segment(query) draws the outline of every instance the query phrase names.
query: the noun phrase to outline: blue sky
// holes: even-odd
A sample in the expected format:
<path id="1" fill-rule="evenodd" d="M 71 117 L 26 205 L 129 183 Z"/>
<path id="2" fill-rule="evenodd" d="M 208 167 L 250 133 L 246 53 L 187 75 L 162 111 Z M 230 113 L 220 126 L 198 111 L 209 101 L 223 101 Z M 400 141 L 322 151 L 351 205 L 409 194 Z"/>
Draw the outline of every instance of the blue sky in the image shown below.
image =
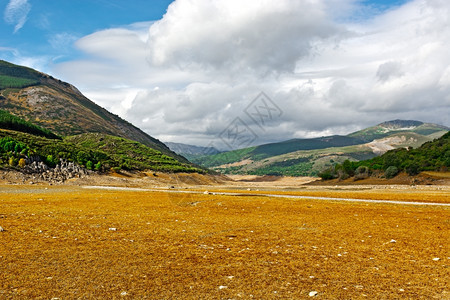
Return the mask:
<path id="1" fill-rule="evenodd" d="M 293 138 L 345 133 L 391 119 L 413 119 L 450 125 L 450 48 L 450 1 L 436 0 L 254 0 L 250 1 L 234 0 L 131 0 L 0 0 L 0 59 L 32 67 L 73 84 L 93 101 L 119 115 L 161 140 L 221 147 L 220 133 L 237 118 L 241 118 L 257 135 L 256 144 Z M 260 127 L 242 113 L 262 90 L 283 112 L 282 116 Z"/>
<path id="2" fill-rule="evenodd" d="M 60 0 L 56 1 L 40 0 L 19 0 L 7 1 L 3 0 L 0 4 L 0 11 L 4 12 L 2 26 L 0 26 L 0 47 L 20 52 L 20 56 L 30 57 L 44 56 L 53 61 L 72 59 L 81 54 L 72 46 L 75 40 L 84 36 L 103 29 L 118 27 L 140 22 L 146 22 L 158 20 L 162 18 L 172 0 L 135 0 L 131 1 L 117 0 Z M 361 0 L 364 8 L 362 16 L 358 13 L 355 17 L 366 17 L 367 13 L 376 14 L 407 2 L 407 0 Z M 25 9 L 19 9 L 17 14 L 24 15 L 27 10 L 25 23 L 16 28 L 21 17 L 15 16 L 12 21 L 8 21 L 6 16 L 7 12 L 6 7 L 15 2 L 19 5 L 29 7 Z M 14 53 L 3 51 L 0 55 L 2 59 L 14 60 Z M 41 65 L 48 70 L 47 66 Z"/>
<path id="3" fill-rule="evenodd" d="M 55 1 L 43 0 L 36 0 L 22 1 L 0 1 L 0 9 L 3 13 L 2 23 L 0 27 L 0 47 L 7 48 L 19 52 L 21 56 L 38 57 L 45 56 L 52 60 L 72 59 L 79 54 L 73 46 L 73 42 L 77 39 L 102 29 L 118 27 L 139 22 L 146 22 L 161 19 L 172 0 L 154 0 L 150 1 L 142 0 L 125 1 L 121 0 L 59 0 Z M 7 12 L 7 6 L 15 3 L 23 8 L 17 8 L 12 20 L 8 22 Z M 14 60 L 14 53 L 0 52 L 0 58 Z M 22 26 L 16 27 L 24 15 L 26 20 Z"/>

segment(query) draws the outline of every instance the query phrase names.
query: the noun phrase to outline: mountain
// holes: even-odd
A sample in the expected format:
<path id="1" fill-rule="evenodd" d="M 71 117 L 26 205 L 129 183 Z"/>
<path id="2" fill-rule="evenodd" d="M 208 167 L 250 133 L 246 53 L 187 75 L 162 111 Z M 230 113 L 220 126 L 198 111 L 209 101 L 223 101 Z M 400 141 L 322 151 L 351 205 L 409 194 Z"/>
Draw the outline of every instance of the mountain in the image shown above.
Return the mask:
<path id="1" fill-rule="evenodd" d="M 211 155 L 220 153 L 220 151 L 213 147 L 205 147 L 186 144 L 180 143 L 169 142 L 165 142 L 166 146 L 168 146 L 170 150 L 189 159 L 193 157 L 204 155 Z"/>
<path id="2" fill-rule="evenodd" d="M 309 139 L 294 139 L 277 143 L 273 143 L 211 155 L 192 158 L 193 163 L 227 174 L 279 175 L 298 176 L 316 176 L 323 170 L 346 160 L 355 161 L 369 159 L 382 154 L 392 149 L 406 147 L 417 147 L 445 134 L 450 128 L 439 125 L 410 120 L 392 120 L 344 136 L 339 135 Z"/>
<path id="3" fill-rule="evenodd" d="M 388 151 L 382 155 L 371 159 L 355 162 L 346 161 L 342 164 L 338 164 L 327 169 L 318 175 L 325 180 L 338 178 L 341 179 L 346 179 L 350 177 L 354 177 L 354 179 L 364 179 L 370 176 L 374 177 L 391 178 L 395 177 L 400 172 L 405 172 L 411 176 L 416 175 L 423 171 L 447 171 L 450 167 L 450 132 L 448 132 L 441 137 L 425 143 L 416 149 L 408 148 L 399 148 Z"/>
<path id="4" fill-rule="evenodd" d="M 394 133 L 413 132 L 418 134 L 427 136 L 437 132 L 446 131 L 450 129 L 445 126 L 429 123 L 425 123 L 420 121 L 410 120 L 400 120 L 396 119 L 398 120 L 387 121 L 371 127 L 350 134 L 347 136 L 358 138 L 367 142 L 386 137 Z"/>
<path id="5" fill-rule="evenodd" d="M 71 84 L 63 82 L 48 75 L 26 67 L 16 65 L 0 60 L 0 109 L 4 110 L 31 123 L 51 131 L 61 136 L 66 136 L 87 133 L 99 133 L 107 135 L 116 136 L 139 142 L 187 164 L 185 158 L 174 153 L 164 144 L 126 121 L 102 108 L 87 98 Z"/>

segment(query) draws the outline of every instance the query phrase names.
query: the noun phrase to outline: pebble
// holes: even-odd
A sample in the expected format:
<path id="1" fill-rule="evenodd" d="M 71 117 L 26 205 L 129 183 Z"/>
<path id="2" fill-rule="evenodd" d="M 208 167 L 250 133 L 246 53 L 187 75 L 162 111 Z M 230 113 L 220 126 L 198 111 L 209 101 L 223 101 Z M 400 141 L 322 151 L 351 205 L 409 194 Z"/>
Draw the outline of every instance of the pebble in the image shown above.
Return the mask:
<path id="1" fill-rule="evenodd" d="M 109 231 L 117 231 L 117 228 L 109 228 Z"/>
<path id="2" fill-rule="evenodd" d="M 0 232 L 1 232 L 5 231 L 3 227 L 0 226 Z"/>
<path id="3" fill-rule="evenodd" d="M 204 191 L 203 195 L 204 194 L 206 195 L 210 193 L 208 191 Z"/>
<path id="4" fill-rule="evenodd" d="M 219 286 L 219 290 L 226 289 L 229 287 L 225 286 L 221 286 L 223 285 Z"/>
<path id="5" fill-rule="evenodd" d="M 392 243 L 396 243 L 396 240 L 393 239 L 389 242 Z"/>
<path id="6" fill-rule="evenodd" d="M 312 297 L 316 296 L 318 293 L 317 291 L 311 291 L 310 293 L 309 291 L 309 296 Z"/>
<path id="7" fill-rule="evenodd" d="M 441 259 L 437 257 L 436 257 L 432 259 L 434 260 L 432 261 L 439 261 Z"/>
<path id="8" fill-rule="evenodd" d="M 119 294 L 122 296 L 126 296 L 129 294 L 125 291 L 124 291 Z"/>

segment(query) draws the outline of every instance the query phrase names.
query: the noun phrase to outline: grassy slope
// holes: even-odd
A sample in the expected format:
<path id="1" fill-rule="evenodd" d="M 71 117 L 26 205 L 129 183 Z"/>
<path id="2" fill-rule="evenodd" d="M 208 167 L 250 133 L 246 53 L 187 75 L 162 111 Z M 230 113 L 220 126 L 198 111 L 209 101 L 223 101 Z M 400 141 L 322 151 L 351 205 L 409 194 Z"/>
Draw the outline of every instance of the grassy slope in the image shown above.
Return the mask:
<path id="1" fill-rule="evenodd" d="M 77 136 L 67 137 L 62 140 L 54 140 L 21 132 L 0 129 L 0 138 L 9 137 L 24 144 L 44 161 L 48 163 L 53 163 L 45 161 L 50 154 L 54 162 L 58 162 L 60 158 L 66 159 L 87 166 L 87 162 L 90 161 L 94 164 L 100 163 L 103 170 L 109 170 L 109 168 L 121 168 L 131 170 L 150 170 L 166 172 L 199 172 L 203 173 L 205 171 L 192 167 L 191 165 L 182 163 L 171 157 L 137 142 L 117 137 L 100 134 L 84 134 Z M 6 164 L 9 157 L 19 155 L 12 153 L 1 153 L 0 163 Z"/>
<path id="2" fill-rule="evenodd" d="M 120 166 L 125 169 L 134 169 L 143 170 L 147 169 L 174 172 L 204 172 L 203 170 L 193 167 L 189 164 L 182 163 L 172 157 L 166 155 L 159 151 L 146 146 L 138 142 L 119 137 L 112 136 L 95 133 L 88 133 L 88 134 L 66 137 L 63 141 L 70 143 L 75 144 L 87 149 L 96 149 L 102 152 L 107 153 L 116 166 Z"/>

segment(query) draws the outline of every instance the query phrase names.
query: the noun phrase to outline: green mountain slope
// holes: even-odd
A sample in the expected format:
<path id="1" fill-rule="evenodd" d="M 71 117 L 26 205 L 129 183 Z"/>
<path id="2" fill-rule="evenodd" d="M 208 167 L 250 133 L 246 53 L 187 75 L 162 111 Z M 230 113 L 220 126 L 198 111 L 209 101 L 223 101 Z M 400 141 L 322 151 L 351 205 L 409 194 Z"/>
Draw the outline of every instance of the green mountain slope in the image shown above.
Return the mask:
<path id="1" fill-rule="evenodd" d="M 32 134 L 49 138 L 54 139 L 59 139 L 61 138 L 48 130 L 35 125 L 30 123 L 7 112 L 0 109 L 0 128 L 4 129 L 8 129 Z"/>
<path id="2" fill-rule="evenodd" d="M 129 140 L 124 138 L 95 133 L 90 133 L 67 137 L 63 139 L 51 139 L 27 133 L 3 129 L 0 129 L 0 165 L 7 165 L 21 169 L 20 163 L 20 159 L 27 160 L 32 157 L 36 160 L 42 161 L 50 167 L 54 167 L 62 159 L 74 162 L 89 169 L 94 169 L 100 171 L 108 171 L 112 168 L 114 169 L 137 170 L 149 170 L 165 172 L 193 172 L 204 173 L 203 170 L 196 168 L 189 164 L 183 163 L 156 150 L 135 141 Z"/>
<path id="3" fill-rule="evenodd" d="M 446 133 L 448 128 L 443 126 L 415 121 L 394 120 L 377 125 L 346 136 L 334 136 L 311 139 L 295 139 L 278 143 L 274 143 L 211 155 L 199 157 L 194 157 L 192 161 L 202 166 L 214 169 L 226 174 L 282 175 L 293 176 L 317 176 L 321 171 L 344 161 L 358 161 L 373 158 L 395 148 L 408 147 L 417 147 Z"/>
<path id="4" fill-rule="evenodd" d="M 339 178 L 344 179 L 353 176 L 361 178 L 376 175 L 391 178 L 395 176 L 400 172 L 405 172 L 412 176 L 424 171 L 447 171 L 450 167 L 450 131 L 439 138 L 425 143 L 416 149 L 410 148 L 400 148 L 389 151 L 380 156 L 367 160 L 355 162 L 346 161 L 323 171 L 320 175 L 323 179 L 328 179 Z"/>
<path id="5" fill-rule="evenodd" d="M 81 94 L 74 86 L 32 69 L 16 65 L 0 60 L 0 108 L 13 114 L 29 122 L 49 130 L 61 136 L 75 135 L 85 133 L 100 133 L 108 135 L 117 136 L 140 142 L 180 161 L 187 163 L 185 158 L 176 154 L 160 141 L 150 136 L 128 122 L 102 108 Z"/>

